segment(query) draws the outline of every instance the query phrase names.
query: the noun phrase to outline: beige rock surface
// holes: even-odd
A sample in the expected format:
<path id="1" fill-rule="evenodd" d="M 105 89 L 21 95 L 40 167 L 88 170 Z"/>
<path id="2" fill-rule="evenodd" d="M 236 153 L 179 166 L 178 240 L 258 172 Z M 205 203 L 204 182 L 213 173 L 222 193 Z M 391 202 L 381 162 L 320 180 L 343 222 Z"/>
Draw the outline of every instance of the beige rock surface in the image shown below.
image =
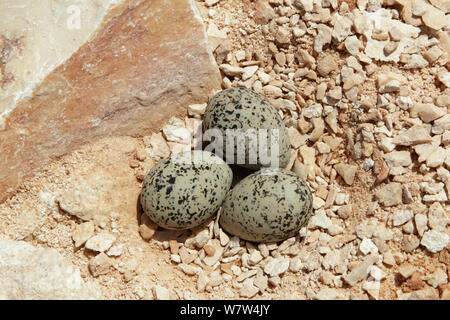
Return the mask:
<path id="1" fill-rule="evenodd" d="M 145 135 L 156 129 L 171 116 L 183 113 L 189 104 L 204 103 L 211 91 L 218 88 L 220 84 L 219 72 L 212 56 L 208 50 L 204 27 L 192 1 L 148 1 L 128 0 L 123 4 L 111 10 L 93 37 L 65 62 L 51 73 L 36 87 L 31 98 L 19 102 L 6 119 L 4 127 L 0 134 L 0 200 L 3 200 L 13 192 L 20 182 L 34 174 L 37 168 L 85 143 L 103 136 L 116 135 Z"/>
<path id="2" fill-rule="evenodd" d="M 81 272 L 62 256 L 55 249 L 36 248 L 25 242 L 21 242 L 4 239 L 0 239 L 0 273 L 1 277 L 0 286 L 0 295 L 1 299 L 16 300 L 29 299 L 33 300 L 86 299 L 98 299 L 102 297 L 99 289 L 85 283 L 81 277 Z"/>

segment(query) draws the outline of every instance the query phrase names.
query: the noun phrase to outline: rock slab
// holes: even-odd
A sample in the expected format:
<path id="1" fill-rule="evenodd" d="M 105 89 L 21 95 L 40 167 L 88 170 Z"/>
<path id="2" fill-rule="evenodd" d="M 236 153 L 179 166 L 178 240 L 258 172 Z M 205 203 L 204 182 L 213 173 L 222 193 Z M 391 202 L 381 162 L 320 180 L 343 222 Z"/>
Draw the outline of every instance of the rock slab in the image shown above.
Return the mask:
<path id="1" fill-rule="evenodd" d="M 174 1 L 157 0 L 153 1 L 127 0 L 109 11 L 94 36 L 66 61 L 47 76 L 35 89 L 30 98 L 19 101 L 6 119 L 0 137 L 0 202 L 10 196 L 22 181 L 31 176 L 53 158 L 61 156 L 84 144 L 105 136 L 121 135 L 137 136 L 146 135 L 157 129 L 172 116 L 184 114 L 189 105 L 206 101 L 212 90 L 220 88 L 220 73 L 209 48 L 203 23 L 193 1 L 186 0 Z"/>
<path id="2" fill-rule="evenodd" d="M 77 300 L 100 299 L 101 295 L 99 289 L 86 284 L 81 277 L 80 271 L 67 261 L 54 249 L 38 248 L 32 246 L 24 242 L 13 241 L 6 239 L 0 239 L 0 299 L 13 300 Z"/>

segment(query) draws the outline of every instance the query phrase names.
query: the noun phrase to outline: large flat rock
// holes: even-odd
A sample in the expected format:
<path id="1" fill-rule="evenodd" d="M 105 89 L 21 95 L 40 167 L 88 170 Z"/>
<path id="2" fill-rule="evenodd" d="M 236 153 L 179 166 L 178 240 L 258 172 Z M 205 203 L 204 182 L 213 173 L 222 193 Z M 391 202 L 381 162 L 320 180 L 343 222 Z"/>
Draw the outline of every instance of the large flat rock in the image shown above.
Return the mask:
<path id="1" fill-rule="evenodd" d="M 86 284 L 81 277 L 80 271 L 64 258 L 54 249 L 38 248 L 32 246 L 26 242 L 9 240 L 0 238 L 0 300 L 4 299 L 9 300 L 77 300 L 98 299 L 102 298 L 99 288 L 93 285 Z"/>
<path id="2" fill-rule="evenodd" d="M 86 143 L 105 136 L 116 135 L 140 136 L 158 130 L 169 117 L 185 114 L 188 104 L 204 103 L 212 90 L 220 88 L 220 73 L 209 49 L 202 21 L 196 10 L 193 0 L 166 1 L 162 0 L 145 1 L 127 0 L 118 6 L 108 11 L 103 21 L 86 43 L 79 48 L 70 58 L 54 70 L 37 85 L 31 97 L 20 100 L 6 117 L 0 132 L 0 201 L 4 200 L 13 193 L 19 184 L 52 159 L 59 157 Z"/>

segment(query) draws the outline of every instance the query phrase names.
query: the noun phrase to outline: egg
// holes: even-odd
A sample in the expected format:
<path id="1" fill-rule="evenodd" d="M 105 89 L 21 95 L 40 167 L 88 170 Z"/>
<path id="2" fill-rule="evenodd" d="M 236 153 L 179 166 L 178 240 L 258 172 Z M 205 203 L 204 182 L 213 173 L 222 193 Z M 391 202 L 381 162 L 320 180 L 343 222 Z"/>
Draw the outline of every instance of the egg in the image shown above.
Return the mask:
<path id="1" fill-rule="evenodd" d="M 254 242 L 278 242 L 296 235 L 302 227 L 307 224 L 312 214 L 312 205 L 313 199 L 310 189 L 305 181 L 294 173 L 284 169 L 264 169 L 250 175 L 239 182 L 227 196 L 224 203 L 222 212 L 219 220 L 220 224 L 225 231 L 242 239 Z"/>
<path id="2" fill-rule="evenodd" d="M 140 199 L 143 211 L 153 221 L 160 226 L 167 229 L 189 229 L 201 225 L 213 216 L 222 204 L 231 186 L 233 174 L 231 168 L 220 158 L 209 152 L 196 150 L 181 153 L 160 161 L 153 167 L 144 180 Z"/>
<path id="3" fill-rule="evenodd" d="M 251 90 L 241 87 L 234 87 L 221 91 L 211 98 L 207 106 L 204 117 L 204 130 L 217 129 L 222 133 L 222 156 L 225 160 L 227 143 L 234 141 L 234 151 L 229 153 L 235 158 L 231 159 L 234 163 L 252 169 L 259 169 L 262 167 L 285 167 L 289 161 L 290 151 L 290 145 L 288 132 L 276 108 L 263 96 Z M 250 129 L 260 130 L 261 129 L 271 129 L 278 130 L 278 137 L 269 130 L 267 130 L 267 138 L 258 138 L 257 143 L 252 143 L 250 138 L 246 135 Z M 238 140 L 227 135 L 228 129 L 237 130 L 241 130 L 240 135 L 245 138 L 245 143 L 240 143 L 245 152 L 244 157 L 238 158 Z M 275 165 L 269 160 L 272 154 L 271 148 L 272 136 L 274 139 L 274 146 L 278 147 L 278 157 L 273 156 L 278 160 L 278 165 Z M 263 142 L 269 147 L 261 147 Z M 252 158 L 251 154 L 255 154 Z M 260 151 L 263 150 L 264 154 Z"/>

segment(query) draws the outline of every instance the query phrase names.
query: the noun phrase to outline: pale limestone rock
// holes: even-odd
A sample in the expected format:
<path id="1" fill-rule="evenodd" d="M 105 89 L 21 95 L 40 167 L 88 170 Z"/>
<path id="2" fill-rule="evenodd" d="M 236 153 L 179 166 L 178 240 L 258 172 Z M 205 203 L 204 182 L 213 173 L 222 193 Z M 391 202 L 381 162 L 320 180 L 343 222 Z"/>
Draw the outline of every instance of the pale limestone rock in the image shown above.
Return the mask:
<path id="1" fill-rule="evenodd" d="M 408 279 L 416 270 L 416 268 L 412 265 L 409 263 L 403 263 L 403 264 L 399 266 L 398 271 L 401 276 L 405 279 Z"/>
<path id="2" fill-rule="evenodd" d="M 318 197 L 314 197 L 313 200 L 313 209 L 316 210 L 317 210 L 323 207 L 325 203 L 326 202 L 322 199 Z"/>
<path id="3" fill-rule="evenodd" d="M 445 211 L 445 210 L 439 202 L 434 202 L 430 207 L 428 213 L 428 224 L 431 229 L 444 232 L 450 220 L 449 213 Z"/>
<path id="4" fill-rule="evenodd" d="M 450 95 L 439 95 L 435 100 L 436 105 L 440 107 L 446 107 L 450 106 Z"/>
<path id="5" fill-rule="evenodd" d="M 342 42 L 345 38 L 351 34 L 352 21 L 347 17 L 346 16 L 342 16 L 336 13 L 333 17 L 333 23 L 334 27 L 332 33 L 332 38 L 336 40 L 338 42 Z"/>
<path id="6" fill-rule="evenodd" d="M 262 71 L 262 70 L 258 70 L 257 73 L 258 78 L 261 82 L 264 85 L 268 84 L 272 79 L 272 77 L 268 74 Z"/>
<path id="7" fill-rule="evenodd" d="M 326 76 L 327 75 L 333 71 L 336 71 L 338 65 L 335 59 L 332 55 L 327 55 L 317 61 L 317 70 L 318 74 L 322 76 Z"/>
<path id="8" fill-rule="evenodd" d="M 170 294 L 169 292 L 165 287 L 157 285 L 152 288 L 153 294 L 156 300 L 170 300 Z"/>
<path id="9" fill-rule="evenodd" d="M 450 72 L 449 72 L 445 70 L 441 70 L 437 75 L 438 80 L 448 88 L 450 88 Z"/>
<path id="10" fill-rule="evenodd" d="M 312 12 L 313 10 L 313 8 L 314 0 L 294 0 L 294 5 L 300 9 L 302 9 L 307 12 Z"/>
<path id="11" fill-rule="evenodd" d="M 443 269 L 438 267 L 433 273 L 426 277 L 426 279 L 427 283 L 431 285 L 433 288 L 437 288 L 438 286 L 446 284 L 448 282 L 448 278 L 447 274 Z"/>
<path id="12" fill-rule="evenodd" d="M 446 148 L 449 144 L 450 146 L 450 131 L 446 131 L 442 136 L 442 143 Z M 447 157 L 448 159 L 448 154 Z M 446 162 L 448 161 L 447 159 Z"/>
<path id="13" fill-rule="evenodd" d="M 207 105 L 206 103 L 202 104 L 198 104 L 190 105 L 188 107 L 188 113 L 190 116 L 199 117 L 203 116 L 203 115 L 205 112 Z"/>
<path id="14" fill-rule="evenodd" d="M 262 294 L 268 287 L 268 277 L 264 275 L 262 275 L 254 278 L 254 284 L 259 290 Z"/>
<path id="15" fill-rule="evenodd" d="M 378 249 L 371 239 L 365 238 L 361 241 L 359 248 L 360 251 L 365 255 L 369 254 L 370 253 L 377 253 L 378 251 Z"/>
<path id="16" fill-rule="evenodd" d="M 388 56 L 394 52 L 398 47 L 398 43 L 396 42 L 390 41 L 392 42 L 389 42 L 384 46 L 383 51 L 386 57 L 387 56 Z"/>
<path id="17" fill-rule="evenodd" d="M 244 81 L 249 79 L 255 74 L 259 67 L 257 66 L 248 66 L 250 67 L 245 67 L 242 76 L 242 80 Z"/>
<path id="18" fill-rule="evenodd" d="M 146 214 L 142 214 L 140 223 L 138 231 L 143 239 L 143 240 L 148 241 L 153 237 L 156 232 L 158 228 L 158 225 L 152 221 L 150 219 Z"/>
<path id="19" fill-rule="evenodd" d="M 446 0 L 429 0 L 430 3 L 437 8 L 446 13 L 449 13 L 450 11 L 450 2 Z"/>
<path id="20" fill-rule="evenodd" d="M 256 4 L 255 11 L 255 15 L 254 19 L 256 23 L 261 24 L 266 24 L 275 17 L 275 12 L 274 10 L 266 0 L 258 0 Z"/>
<path id="21" fill-rule="evenodd" d="M 293 170 L 298 176 L 305 180 L 307 179 L 308 173 L 308 167 L 303 164 L 299 159 L 296 159 L 294 163 Z"/>
<path id="22" fill-rule="evenodd" d="M 394 257 L 392 253 L 393 252 L 388 251 L 383 254 L 383 263 L 389 266 L 392 266 L 396 264 Z"/>
<path id="23" fill-rule="evenodd" d="M 412 252 L 419 246 L 420 242 L 419 238 L 412 234 L 406 234 L 408 235 L 404 235 L 402 239 L 402 249 L 406 252 Z"/>
<path id="24" fill-rule="evenodd" d="M 112 265 L 112 263 L 110 259 L 105 253 L 102 252 L 96 256 L 89 261 L 89 270 L 94 277 L 97 277 L 109 273 Z"/>
<path id="25" fill-rule="evenodd" d="M 412 219 L 414 215 L 412 211 L 410 210 L 397 210 L 394 212 L 393 219 L 393 226 L 398 226 L 402 225 L 406 223 Z"/>
<path id="26" fill-rule="evenodd" d="M 0 239 L 0 272 L 1 276 L 0 289 L 2 299 L 13 300 L 76 300 L 101 299 L 102 295 L 98 287 L 88 284 L 82 279 L 80 271 L 53 249 L 36 248 L 24 242 L 20 242 L 4 239 Z"/>
<path id="27" fill-rule="evenodd" d="M 201 271 L 198 276 L 197 281 L 197 290 L 200 292 L 204 292 L 209 281 L 209 279 L 206 273 L 202 271 Z"/>
<path id="28" fill-rule="evenodd" d="M 281 45 L 287 45 L 290 43 L 291 35 L 291 30 L 281 26 L 279 26 L 275 36 L 276 41 Z"/>
<path id="29" fill-rule="evenodd" d="M 423 214 L 416 214 L 414 219 L 415 221 L 415 225 L 418 232 L 419 236 L 423 236 L 424 232 L 429 229 L 428 228 L 427 226 L 428 222 L 427 216 Z"/>
<path id="30" fill-rule="evenodd" d="M 331 148 L 327 144 L 322 142 L 318 142 L 316 145 L 317 149 L 318 149 L 319 153 L 323 154 L 327 154 L 331 152 Z"/>
<path id="31" fill-rule="evenodd" d="M 241 297 L 247 298 L 251 298 L 255 296 L 259 291 L 259 288 L 254 285 L 254 283 L 253 279 L 246 279 L 244 282 L 239 294 L 240 294 Z"/>
<path id="32" fill-rule="evenodd" d="M 407 62 L 404 66 L 405 69 L 424 68 L 428 66 L 428 61 L 424 59 L 422 55 L 418 54 L 414 54 L 410 56 Z"/>
<path id="33" fill-rule="evenodd" d="M 72 234 L 72 238 L 75 244 L 75 247 L 79 248 L 80 247 L 85 244 L 87 240 L 91 238 L 94 234 L 95 224 L 92 222 L 87 222 L 76 226 L 73 231 Z"/>
<path id="34" fill-rule="evenodd" d="M 428 132 L 424 127 L 420 125 L 416 125 L 405 131 L 401 133 L 397 136 L 393 138 L 392 142 L 396 145 L 406 146 L 410 146 L 420 144 L 428 143 L 432 141 L 432 139 Z"/>
<path id="35" fill-rule="evenodd" d="M 441 29 L 442 28 L 446 25 L 448 24 L 448 19 L 443 11 L 440 10 L 432 6 L 428 6 L 425 13 L 422 15 L 422 19 L 424 24 L 432 29 L 437 30 Z"/>
<path id="36" fill-rule="evenodd" d="M 407 24 L 395 19 L 392 19 L 392 15 L 387 9 L 382 8 L 373 12 L 365 12 L 358 14 L 355 20 L 355 29 L 366 36 L 368 40 L 366 45 L 365 52 L 368 57 L 383 61 L 391 61 L 398 62 L 406 47 L 414 45 L 415 41 L 414 40 L 420 34 L 420 29 L 410 24 Z M 396 50 L 390 54 L 386 56 L 384 52 L 384 48 L 388 44 L 389 40 L 376 40 L 371 37 L 375 33 L 386 33 L 391 32 L 391 38 L 395 31 L 402 36 L 393 37 L 395 40 L 398 39 L 398 45 Z"/>
<path id="37" fill-rule="evenodd" d="M 423 192 L 426 192 L 424 193 L 434 195 L 439 193 L 444 187 L 444 183 L 433 183 L 423 182 L 421 185 Z"/>
<path id="38" fill-rule="evenodd" d="M 317 103 L 316 104 L 312 104 L 312 105 L 308 107 L 303 109 L 302 114 L 304 117 L 309 119 L 312 118 L 316 118 L 321 117 L 323 110 L 323 106 Z"/>
<path id="39" fill-rule="evenodd" d="M 372 254 L 368 256 L 361 262 L 349 273 L 342 278 L 348 283 L 348 284 L 352 286 L 356 285 L 359 281 L 364 280 L 368 275 L 370 271 L 370 267 L 377 262 L 379 258 L 378 254 Z"/>
<path id="40" fill-rule="evenodd" d="M 370 276 L 376 280 L 376 281 L 380 281 L 386 278 L 386 274 L 378 267 L 374 265 L 370 267 Z"/>
<path id="41" fill-rule="evenodd" d="M 238 67 L 239 66 L 234 66 L 227 64 L 222 64 L 221 66 L 220 64 L 220 69 L 228 76 L 241 76 L 243 75 L 245 71 L 244 68 Z"/>
<path id="42" fill-rule="evenodd" d="M 267 98 L 276 99 L 281 97 L 282 95 L 282 91 L 280 88 L 273 85 L 267 85 L 262 88 L 264 94 Z"/>
<path id="43" fill-rule="evenodd" d="M 213 6 L 219 2 L 221 0 L 205 0 L 205 3 L 207 7 L 209 7 Z"/>
<path id="44" fill-rule="evenodd" d="M 438 107 L 433 104 L 425 104 L 417 103 L 419 104 L 414 104 L 410 109 L 410 116 L 413 117 L 418 117 L 423 121 L 427 123 L 431 122 L 442 117 L 446 114 L 446 110 L 443 109 Z"/>
<path id="45" fill-rule="evenodd" d="M 237 282 L 241 282 L 256 275 L 258 272 L 258 270 L 254 269 L 247 271 L 240 274 L 236 279 Z"/>
<path id="46" fill-rule="evenodd" d="M 432 131 L 433 134 L 443 134 L 446 130 L 450 130 L 450 114 L 447 114 L 442 117 L 438 119 L 433 122 Z"/>
<path id="47" fill-rule="evenodd" d="M 424 246 L 431 252 L 435 253 L 440 251 L 444 249 L 447 245 L 449 241 L 449 236 L 445 233 L 433 230 L 429 230 L 431 231 L 426 231 L 423 236 L 420 244 Z"/>
<path id="48" fill-rule="evenodd" d="M 426 58 L 429 63 L 434 63 L 435 61 L 439 59 L 439 58 L 443 53 L 441 49 L 436 45 L 427 50 L 424 54 L 425 60 Z"/>
<path id="49" fill-rule="evenodd" d="M 324 46 L 330 43 L 331 43 L 332 33 L 332 29 L 324 24 L 318 24 L 317 29 L 318 33 L 314 40 L 314 51 L 318 53 L 322 52 Z"/>
<path id="50" fill-rule="evenodd" d="M 393 81 L 397 81 L 401 84 L 405 84 L 407 83 L 407 79 L 402 75 L 397 73 L 391 72 L 384 72 L 382 73 L 378 73 L 377 76 L 377 84 L 378 88 L 380 88 L 384 86 L 389 82 Z"/>
<path id="51" fill-rule="evenodd" d="M 322 262 L 322 266 L 327 270 L 332 270 L 341 263 L 341 252 L 337 250 L 332 250 L 324 256 L 324 258 Z"/>
<path id="52" fill-rule="evenodd" d="M 219 45 L 227 39 L 227 35 L 226 31 L 222 30 L 218 30 L 220 29 L 214 23 L 210 23 L 208 27 L 207 32 L 209 46 L 212 52 L 214 52 L 219 46 Z"/>
<path id="53" fill-rule="evenodd" d="M 440 147 L 439 147 L 431 153 L 428 157 L 426 161 L 426 163 L 427 167 L 434 168 L 441 166 L 444 163 L 446 155 L 446 151 L 444 148 Z"/>
<path id="54" fill-rule="evenodd" d="M 92 250 L 98 252 L 104 252 L 108 250 L 113 244 L 116 240 L 115 236 L 107 232 L 103 232 L 91 238 L 85 243 L 85 247 L 90 250 Z"/>
<path id="55" fill-rule="evenodd" d="M 218 286 L 223 283 L 224 279 L 220 273 L 218 270 L 212 272 L 208 275 L 209 279 L 208 286 L 212 287 L 213 288 Z"/>
<path id="56" fill-rule="evenodd" d="M 340 297 L 339 293 L 336 289 L 332 288 L 327 288 L 327 287 L 319 290 L 319 292 L 315 295 L 314 299 L 319 300 L 336 300 Z"/>
<path id="57" fill-rule="evenodd" d="M 442 189 L 438 194 L 430 195 L 428 194 L 423 196 L 422 200 L 427 203 L 432 202 L 446 202 L 448 199 L 446 192 Z"/>
<path id="58" fill-rule="evenodd" d="M 293 127 L 289 127 L 288 130 L 289 138 L 291 145 L 294 149 L 297 149 L 302 145 L 306 143 L 306 141 L 305 137 L 301 135 L 297 129 Z"/>
<path id="59" fill-rule="evenodd" d="M 180 143 L 172 142 L 168 142 L 168 145 L 173 155 L 183 152 L 190 151 L 191 149 L 191 145 L 189 144 Z"/>
<path id="60" fill-rule="evenodd" d="M 191 276 L 200 274 L 201 272 L 202 274 L 202 269 L 199 267 L 183 263 L 182 263 L 178 265 L 177 268 L 187 275 Z"/>
<path id="61" fill-rule="evenodd" d="M 321 210 L 315 214 L 310 220 L 308 227 L 313 230 L 317 228 L 327 229 L 331 227 L 332 223 L 331 219 L 326 216 L 326 212 L 323 210 Z"/>
<path id="62" fill-rule="evenodd" d="M 343 178 L 346 183 L 346 184 L 351 185 L 353 184 L 356 173 L 357 167 L 355 166 L 341 163 L 334 166 L 334 167 L 338 174 Z"/>
<path id="63" fill-rule="evenodd" d="M 402 203 L 402 185 L 399 183 L 393 182 L 384 186 L 376 192 L 376 197 L 380 203 L 384 205 L 385 206 L 394 206 L 398 204 Z"/>
<path id="64" fill-rule="evenodd" d="M 155 133 L 148 137 L 144 137 L 144 143 L 147 147 L 151 147 L 152 154 L 157 157 L 162 158 L 166 158 L 170 156 L 170 150 L 168 145 L 162 134 L 163 133 Z"/>
<path id="65" fill-rule="evenodd" d="M 379 92 L 382 93 L 391 93 L 400 91 L 401 85 L 401 83 L 397 80 L 392 80 L 388 82 L 381 87 L 379 88 Z"/>
<path id="66" fill-rule="evenodd" d="M 185 144 L 189 144 L 191 141 L 191 133 L 187 128 L 176 125 L 167 125 L 163 127 L 163 131 L 165 138 L 166 136 L 167 141 Z"/>
<path id="67" fill-rule="evenodd" d="M 29 97 L 32 93 L 33 87 L 40 82 L 57 67 L 69 59 L 95 32 L 114 4 L 120 2 L 115 0 L 103 0 L 95 2 L 90 1 L 77 3 L 77 8 L 82 15 L 81 23 L 75 19 L 71 19 L 73 12 L 68 4 L 63 1 L 55 0 L 43 0 L 39 2 L 27 0 L 17 0 L 12 2 L 3 0 L 0 6 L 0 28 L 2 35 L 1 47 L 3 52 L 2 73 L 5 72 L 5 77 L 10 74 L 11 81 L 5 81 L 0 92 L 0 129 L 4 126 L 5 118 L 18 100 L 23 97 Z M 42 37 L 36 35 L 46 35 Z M 65 17 L 60 19 L 56 17 Z"/>
<path id="68" fill-rule="evenodd" d="M 109 257 L 118 257 L 122 255 L 124 247 L 124 244 L 115 244 L 117 245 L 113 245 L 106 253 Z"/>
<path id="69" fill-rule="evenodd" d="M 398 96 L 400 97 L 397 98 L 397 103 L 401 109 L 406 110 L 410 109 L 413 104 L 411 97 Z"/>
<path id="70" fill-rule="evenodd" d="M 423 162 L 427 160 L 431 153 L 433 152 L 439 147 L 441 140 L 439 136 L 434 136 L 431 143 L 427 144 L 423 144 L 417 145 L 413 147 L 417 155 L 419 155 L 419 159 L 418 157 L 419 162 Z"/>
<path id="71" fill-rule="evenodd" d="M 412 195 L 407 185 L 404 185 L 403 188 L 403 192 L 402 199 L 404 204 L 409 204 L 413 202 L 414 200 Z"/>
<path id="72" fill-rule="evenodd" d="M 387 154 L 383 155 L 383 157 L 386 161 L 386 162 L 390 167 L 394 167 L 401 166 L 408 167 L 412 162 L 411 155 L 409 151 L 394 151 Z"/>
<path id="73" fill-rule="evenodd" d="M 250 253 L 249 260 L 249 264 L 252 265 L 256 265 L 264 258 L 258 250 L 253 251 L 255 252 Z"/>
<path id="74" fill-rule="evenodd" d="M 354 35 L 347 37 L 344 44 L 345 44 L 345 47 L 350 54 L 355 56 L 359 54 L 359 51 L 361 47 L 362 49 L 362 44 L 360 40 Z"/>
<path id="75" fill-rule="evenodd" d="M 378 144 L 379 148 L 385 152 L 391 153 L 395 148 L 397 146 L 393 143 L 393 139 L 385 136 L 381 136 L 383 137 L 378 141 Z"/>
<path id="76" fill-rule="evenodd" d="M 264 270 L 264 272 L 270 277 L 278 276 L 282 274 L 286 271 L 288 270 L 290 263 L 290 258 L 281 257 L 279 258 L 272 259 L 265 265 Z"/>

